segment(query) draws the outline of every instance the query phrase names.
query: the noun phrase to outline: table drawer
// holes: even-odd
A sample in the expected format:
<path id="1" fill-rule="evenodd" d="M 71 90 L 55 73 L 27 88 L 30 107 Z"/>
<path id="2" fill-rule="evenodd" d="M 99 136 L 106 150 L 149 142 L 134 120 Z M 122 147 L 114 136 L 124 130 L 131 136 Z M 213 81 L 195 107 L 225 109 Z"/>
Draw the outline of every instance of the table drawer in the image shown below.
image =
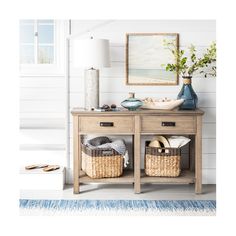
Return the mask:
<path id="1" fill-rule="evenodd" d="M 144 133 L 154 133 L 156 132 L 166 134 L 180 134 L 191 133 L 195 133 L 196 128 L 196 124 L 195 117 L 193 116 L 143 116 L 141 120 L 141 131 Z"/>
<path id="2" fill-rule="evenodd" d="M 109 134 L 112 133 L 133 133 L 134 131 L 134 118 L 125 116 L 119 117 L 112 117 L 101 116 L 97 117 L 80 117 L 79 120 L 79 128 L 81 133 L 105 133 Z"/>

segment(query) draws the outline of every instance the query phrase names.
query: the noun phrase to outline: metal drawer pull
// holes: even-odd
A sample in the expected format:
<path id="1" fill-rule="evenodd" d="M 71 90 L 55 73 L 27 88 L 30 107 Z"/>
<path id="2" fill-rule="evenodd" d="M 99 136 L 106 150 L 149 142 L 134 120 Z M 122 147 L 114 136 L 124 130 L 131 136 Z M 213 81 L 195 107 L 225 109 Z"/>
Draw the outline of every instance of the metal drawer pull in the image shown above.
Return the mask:
<path id="1" fill-rule="evenodd" d="M 171 127 L 175 126 L 175 122 L 162 122 L 162 126 L 173 126 Z"/>
<path id="2" fill-rule="evenodd" d="M 100 122 L 100 126 L 105 127 L 113 127 L 114 125 L 114 123 L 112 122 Z"/>

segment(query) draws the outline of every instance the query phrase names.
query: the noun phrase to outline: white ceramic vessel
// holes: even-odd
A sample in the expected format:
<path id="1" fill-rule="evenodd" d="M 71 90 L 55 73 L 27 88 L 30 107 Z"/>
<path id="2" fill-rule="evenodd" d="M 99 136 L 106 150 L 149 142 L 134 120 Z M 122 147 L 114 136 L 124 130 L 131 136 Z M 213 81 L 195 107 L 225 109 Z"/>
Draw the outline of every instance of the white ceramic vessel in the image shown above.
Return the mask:
<path id="1" fill-rule="evenodd" d="M 147 98 L 143 100 L 143 104 L 141 108 L 144 109 L 158 109 L 171 110 L 181 105 L 184 101 L 184 99 L 176 99 L 178 100 L 173 99 L 169 99 L 165 98 L 166 99 L 159 99 Z"/>

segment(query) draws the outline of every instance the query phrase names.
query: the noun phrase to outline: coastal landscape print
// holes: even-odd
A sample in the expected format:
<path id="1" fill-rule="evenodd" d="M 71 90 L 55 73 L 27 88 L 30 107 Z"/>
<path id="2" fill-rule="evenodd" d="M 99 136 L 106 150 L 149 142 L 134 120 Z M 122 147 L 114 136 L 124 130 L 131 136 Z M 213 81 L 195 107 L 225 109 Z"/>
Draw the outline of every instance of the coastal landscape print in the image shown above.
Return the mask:
<path id="1" fill-rule="evenodd" d="M 126 83 L 130 85 L 174 85 L 178 84 L 178 75 L 174 72 L 170 72 L 165 70 L 165 65 L 169 63 L 175 63 L 174 58 L 170 50 L 166 49 L 164 45 L 164 40 L 173 41 L 178 48 L 178 34 L 171 33 L 161 34 L 158 33 L 148 34 L 132 33 L 134 34 L 127 34 L 126 53 Z"/>

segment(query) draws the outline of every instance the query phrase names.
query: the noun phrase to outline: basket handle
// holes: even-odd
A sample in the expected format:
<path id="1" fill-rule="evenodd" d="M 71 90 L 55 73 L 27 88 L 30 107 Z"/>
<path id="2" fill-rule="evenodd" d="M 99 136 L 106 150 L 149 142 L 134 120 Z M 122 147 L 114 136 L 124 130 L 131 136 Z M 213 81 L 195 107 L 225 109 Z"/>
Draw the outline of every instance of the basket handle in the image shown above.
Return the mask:
<path id="1" fill-rule="evenodd" d="M 102 155 L 112 155 L 113 154 L 113 150 L 102 150 L 101 153 L 102 151 Z"/>

